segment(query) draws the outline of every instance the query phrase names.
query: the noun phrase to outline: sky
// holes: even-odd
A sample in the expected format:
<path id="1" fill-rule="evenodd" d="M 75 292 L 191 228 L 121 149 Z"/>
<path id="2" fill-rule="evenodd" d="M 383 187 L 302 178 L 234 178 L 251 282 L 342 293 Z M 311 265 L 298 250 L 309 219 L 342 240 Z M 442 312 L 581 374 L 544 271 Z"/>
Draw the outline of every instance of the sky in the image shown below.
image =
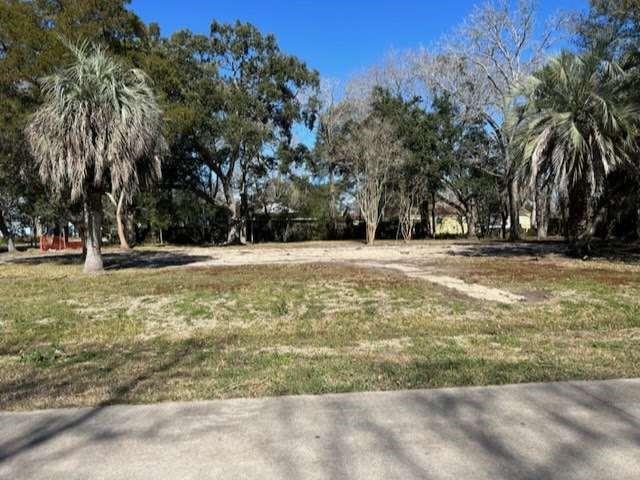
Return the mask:
<path id="1" fill-rule="evenodd" d="M 459 24 L 480 0 L 300 0 L 133 0 L 130 7 L 146 22 L 158 22 L 164 36 L 184 28 L 200 33 L 208 33 L 213 18 L 221 22 L 247 21 L 259 27 L 261 31 L 274 34 L 284 52 L 295 55 L 320 72 L 322 76 L 344 80 L 350 76 L 381 60 L 388 51 L 431 45 Z M 539 0 L 539 9 L 541 20 L 561 10 L 587 10 L 588 0 Z"/>
<path id="2" fill-rule="evenodd" d="M 238 20 L 255 24 L 262 32 L 274 34 L 282 51 L 296 56 L 306 62 L 308 66 L 319 71 L 321 76 L 343 82 L 381 60 L 390 50 L 401 50 L 432 45 L 461 23 L 474 7 L 484 0 L 181 0 L 132 0 L 131 7 L 146 23 L 158 22 L 164 37 L 178 30 L 186 28 L 198 33 L 208 34 L 212 21 L 231 22 Z M 543 26 L 545 18 L 563 11 L 587 11 L 589 0 L 538 0 L 539 24 Z M 316 135 L 299 124 L 294 129 L 294 139 L 312 147 Z"/>

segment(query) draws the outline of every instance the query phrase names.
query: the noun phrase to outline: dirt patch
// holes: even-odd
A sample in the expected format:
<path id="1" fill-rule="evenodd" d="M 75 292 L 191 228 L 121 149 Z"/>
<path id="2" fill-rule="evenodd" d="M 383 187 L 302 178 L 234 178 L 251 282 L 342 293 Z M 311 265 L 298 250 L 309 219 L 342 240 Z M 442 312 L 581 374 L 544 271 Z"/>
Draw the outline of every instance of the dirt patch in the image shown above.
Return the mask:
<path id="1" fill-rule="evenodd" d="M 434 273 L 430 270 L 412 265 L 397 263 L 386 263 L 368 262 L 361 264 L 372 268 L 383 268 L 395 270 L 403 272 L 406 276 L 427 281 L 449 289 L 454 290 L 475 299 L 507 304 L 512 304 L 525 301 L 526 297 L 506 291 L 477 284 L 468 283 L 458 278 Z"/>

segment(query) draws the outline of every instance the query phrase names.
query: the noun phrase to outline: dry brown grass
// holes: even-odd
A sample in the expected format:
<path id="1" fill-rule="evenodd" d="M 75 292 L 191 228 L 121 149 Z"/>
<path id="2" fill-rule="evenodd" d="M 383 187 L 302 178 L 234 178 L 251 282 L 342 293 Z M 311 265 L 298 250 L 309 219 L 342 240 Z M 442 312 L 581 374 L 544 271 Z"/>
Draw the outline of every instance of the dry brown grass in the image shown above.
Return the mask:
<path id="1" fill-rule="evenodd" d="M 556 258 L 465 257 L 451 256 L 421 261 L 433 270 L 526 295 L 529 301 L 510 305 L 479 301 L 398 272 L 339 264 L 265 265 L 178 269 L 124 268 L 96 277 L 82 277 L 77 262 L 35 262 L 0 265 L 0 409 L 23 409 L 122 402 L 142 402 L 306 393 L 504 383 L 512 382 L 640 376 L 640 275 L 637 266 L 603 262 L 592 263 Z"/>

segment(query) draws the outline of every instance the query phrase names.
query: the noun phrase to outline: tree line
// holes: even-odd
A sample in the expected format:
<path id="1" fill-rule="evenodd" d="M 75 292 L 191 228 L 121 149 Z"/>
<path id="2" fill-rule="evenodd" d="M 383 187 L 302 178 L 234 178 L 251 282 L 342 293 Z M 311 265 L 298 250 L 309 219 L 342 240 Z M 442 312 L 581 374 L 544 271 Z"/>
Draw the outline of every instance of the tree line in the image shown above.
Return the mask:
<path id="1" fill-rule="evenodd" d="M 432 48 L 389 53 L 383 61 L 343 83 L 327 80 L 301 60 L 280 50 L 276 38 L 247 23 L 223 24 L 213 21 L 208 35 L 183 30 L 164 37 L 157 24 L 144 24 L 122 0 L 78 0 L 70 2 L 7 0 L 0 7 L 0 233 L 11 250 L 21 230 L 41 234 L 44 228 L 72 223 L 86 240 L 88 270 L 100 270 L 100 245 L 104 234 L 113 228 L 123 249 L 154 235 L 174 242 L 211 243 L 363 236 L 371 243 L 379 234 L 405 238 L 436 236 L 438 208 L 454 210 L 469 237 L 500 235 L 511 240 L 521 239 L 520 215 L 523 208 L 530 210 L 533 230 L 543 239 L 551 230 L 568 238 L 577 253 L 589 253 L 593 237 L 637 238 L 639 230 L 638 164 L 640 3 L 636 0 L 592 0 L 588 14 L 562 14 L 539 26 L 535 2 L 497 0 L 477 6 L 462 24 Z"/>

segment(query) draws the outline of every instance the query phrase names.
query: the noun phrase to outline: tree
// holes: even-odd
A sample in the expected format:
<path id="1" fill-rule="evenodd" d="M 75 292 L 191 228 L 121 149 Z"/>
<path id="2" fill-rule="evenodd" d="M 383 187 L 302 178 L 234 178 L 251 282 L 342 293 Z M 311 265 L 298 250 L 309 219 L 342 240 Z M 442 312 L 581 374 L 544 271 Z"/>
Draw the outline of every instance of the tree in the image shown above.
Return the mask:
<path id="1" fill-rule="evenodd" d="M 460 123 L 455 125 L 455 138 L 453 142 L 453 157 L 443 178 L 444 187 L 440 196 L 443 201 L 455 209 L 461 218 L 466 219 L 467 227 L 467 237 L 476 238 L 481 234 L 488 235 L 488 229 L 493 223 L 496 210 L 499 210 L 496 200 L 498 181 L 492 171 L 498 157 L 497 149 L 493 140 L 483 127 L 482 123 L 469 124 Z"/>
<path id="2" fill-rule="evenodd" d="M 48 197 L 39 180 L 24 137 L 24 130 L 28 119 L 42 101 L 37 80 L 53 73 L 56 69 L 70 61 L 71 55 L 60 38 L 65 37 L 68 41 L 88 41 L 107 46 L 119 56 L 129 57 L 134 50 L 139 50 L 146 35 L 145 27 L 135 14 L 126 8 L 128 0 L 78 0 L 69 2 L 7 0 L 0 3 L 0 119 L 1 142 L 0 147 L 0 210 L 24 223 L 29 215 L 38 226 L 49 212 L 53 201 Z M 12 234 L 10 227 L 17 222 L 7 221 L 7 233 Z"/>
<path id="3" fill-rule="evenodd" d="M 588 13 L 580 16 L 575 23 L 574 28 L 578 35 L 578 43 L 585 50 L 610 58 L 618 58 L 628 52 L 632 52 L 637 49 L 640 44 L 640 0 L 590 0 L 591 7 Z"/>
<path id="4" fill-rule="evenodd" d="M 614 62 L 602 61 L 592 55 L 580 56 L 564 52 L 539 72 L 530 77 L 524 90 L 527 102 L 524 108 L 524 121 L 518 135 L 524 161 L 523 170 L 525 176 L 534 180 L 540 177 L 543 183 L 550 183 L 569 199 L 569 234 L 571 242 L 582 252 L 588 252 L 593 234 L 602 212 L 595 212 L 595 202 L 602 193 L 605 182 L 610 173 L 633 162 L 633 154 L 637 152 L 637 130 L 640 120 L 640 108 L 629 97 L 628 88 L 629 74 Z"/>
<path id="5" fill-rule="evenodd" d="M 393 166 L 403 161 L 406 157 L 407 153 L 396 136 L 392 125 L 372 116 L 361 122 L 353 122 L 348 129 L 341 141 L 340 151 L 343 162 L 353 184 L 354 195 L 362 215 L 366 223 L 366 244 L 373 244 L 378 224 L 383 214 L 387 188 Z"/>
<path id="6" fill-rule="evenodd" d="M 559 25 L 550 25 L 539 35 L 535 37 L 535 2 L 531 0 L 519 0 L 515 9 L 511 8 L 510 2 L 506 0 L 490 1 L 475 9 L 459 30 L 448 36 L 441 51 L 437 55 L 423 54 L 419 60 L 423 78 L 436 91 L 447 92 L 463 117 L 472 121 L 481 120 L 486 123 L 501 151 L 503 161 L 499 173 L 504 178 L 510 222 L 509 237 L 513 240 L 519 238 L 519 211 L 520 203 L 516 165 L 512 157 L 512 143 L 518 119 L 509 118 L 513 110 L 513 89 L 517 87 L 522 79 L 539 68 L 545 59 L 546 53 L 554 40 L 552 32 L 558 30 Z"/>
<path id="7" fill-rule="evenodd" d="M 84 272 L 94 272 L 103 270 L 101 249 L 102 195 L 108 192 L 116 194 L 135 190 L 134 186 L 160 176 L 159 147 L 161 143 L 161 114 L 145 74 L 139 70 L 126 68 L 111 57 L 100 47 L 90 47 L 85 44 L 71 49 L 75 58 L 74 64 L 41 81 L 45 101 L 32 117 L 26 133 L 33 154 L 39 165 L 40 175 L 44 183 L 59 194 L 69 193 L 72 202 L 82 201 L 84 212 L 86 257 Z"/>
<path id="8" fill-rule="evenodd" d="M 185 186 L 213 205 L 219 201 L 219 193 L 229 213 L 228 243 L 245 242 L 248 211 L 250 176 L 260 176 L 275 168 L 279 159 L 276 154 L 292 149 L 293 126 L 299 124 L 311 127 L 315 121 L 316 101 L 312 92 L 318 85 L 318 75 L 297 58 L 283 53 L 272 35 L 264 35 L 252 24 L 237 22 L 232 25 L 213 22 L 209 36 L 195 35 L 188 31 L 179 32 L 158 46 L 165 61 L 159 61 L 149 70 L 154 73 L 162 69 L 167 75 L 160 83 L 166 103 L 172 148 L 178 174 Z"/>
<path id="9" fill-rule="evenodd" d="M 310 158 L 310 170 L 315 177 L 326 178 L 329 194 L 329 237 L 336 238 L 338 229 L 337 224 L 338 216 L 337 212 L 338 202 L 339 181 L 341 174 L 341 168 L 339 156 L 340 139 L 346 124 L 350 118 L 350 114 L 347 102 L 338 102 L 337 84 L 329 80 L 322 80 L 320 86 L 320 105 L 319 118 L 317 124 L 316 141 L 313 152 Z"/>

